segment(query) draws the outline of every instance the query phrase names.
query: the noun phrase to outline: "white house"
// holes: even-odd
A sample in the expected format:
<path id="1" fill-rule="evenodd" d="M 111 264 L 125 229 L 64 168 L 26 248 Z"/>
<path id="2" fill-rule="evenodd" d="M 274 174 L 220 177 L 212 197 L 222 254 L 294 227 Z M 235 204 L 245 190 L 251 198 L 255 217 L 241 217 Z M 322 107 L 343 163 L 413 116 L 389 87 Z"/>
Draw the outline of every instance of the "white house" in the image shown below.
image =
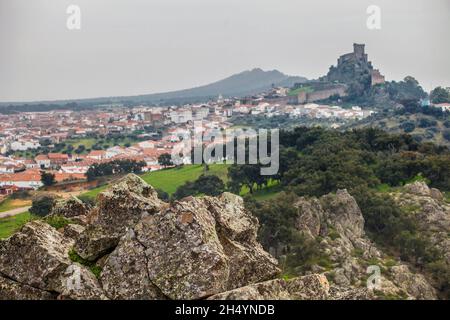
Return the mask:
<path id="1" fill-rule="evenodd" d="M 39 142 L 35 140 L 18 140 L 11 143 L 11 150 L 16 151 L 25 151 L 31 149 L 36 149 L 40 147 L 41 146 Z"/>
<path id="2" fill-rule="evenodd" d="M 29 189 L 37 189 L 43 185 L 41 181 L 41 175 L 39 171 L 33 170 L 28 170 L 23 172 L 12 174 L 0 174 L 0 186 L 9 186 L 13 185 L 20 188 Z"/>

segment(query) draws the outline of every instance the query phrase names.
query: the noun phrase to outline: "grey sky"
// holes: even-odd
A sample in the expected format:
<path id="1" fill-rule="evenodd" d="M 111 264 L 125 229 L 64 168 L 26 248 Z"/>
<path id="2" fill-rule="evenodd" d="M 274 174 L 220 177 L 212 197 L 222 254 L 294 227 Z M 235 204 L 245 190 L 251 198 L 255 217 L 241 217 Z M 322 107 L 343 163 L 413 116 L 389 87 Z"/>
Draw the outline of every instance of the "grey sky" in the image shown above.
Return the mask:
<path id="1" fill-rule="evenodd" d="M 335 64 L 338 55 L 351 51 L 353 42 L 365 43 L 369 57 L 389 80 L 399 80 L 408 74 L 416 77 L 426 89 L 439 85 L 450 86 L 450 0 L 319 0 L 311 1 L 289 0 L 20 0 L 0 0 L 0 101 L 24 101 L 142 94 L 187 88 L 208 83 L 251 68 L 276 69 L 288 74 L 315 78 L 326 73 L 331 64 Z M 382 30 L 375 31 L 366 29 L 366 9 L 371 4 L 379 5 L 382 11 Z M 81 6 L 81 31 L 69 31 L 66 27 L 66 8 L 70 3 Z"/>

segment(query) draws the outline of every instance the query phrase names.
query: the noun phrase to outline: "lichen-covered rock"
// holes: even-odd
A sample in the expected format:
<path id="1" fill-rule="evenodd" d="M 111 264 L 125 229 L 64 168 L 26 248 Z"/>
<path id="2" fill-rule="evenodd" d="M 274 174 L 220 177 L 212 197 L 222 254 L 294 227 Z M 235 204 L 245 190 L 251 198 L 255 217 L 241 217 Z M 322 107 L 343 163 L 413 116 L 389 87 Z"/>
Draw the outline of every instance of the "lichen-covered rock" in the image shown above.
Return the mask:
<path id="1" fill-rule="evenodd" d="M 110 252 L 118 244 L 120 235 L 115 233 L 111 234 L 101 226 L 93 225 L 89 225 L 77 238 L 74 248 L 77 254 L 84 259 L 90 261 L 94 261 L 106 254 Z"/>
<path id="2" fill-rule="evenodd" d="M 63 235 L 68 238 L 73 239 L 74 241 L 78 239 L 79 236 L 83 233 L 85 229 L 86 228 L 81 225 L 75 224 L 69 224 L 65 226 L 64 227 L 62 230 Z"/>
<path id="3" fill-rule="evenodd" d="M 55 300 L 55 295 L 47 291 L 42 290 L 34 288 L 30 286 L 22 284 L 0 276 L 0 300 Z"/>
<path id="4" fill-rule="evenodd" d="M 321 202 L 324 209 L 327 213 L 327 217 L 330 221 L 330 224 L 336 229 L 339 234 L 343 234 L 350 238 L 357 237 L 362 237 L 364 234 L 364 219 L 360 209 L 355 199 L 345 190 L 338 190 L 335 195 L 331 194 L 322 197 Z"/>
<path id="5" fill-rule="evenodd" d="M 135 227 L 137 241 L 145 247 L 145 253 L 148 263 L 148 273 L 151 280 L 166 296 L 172 299 L 197 299 L 221 292 L 226 290 L 229 273 L 229 261 L 218 238 L 215 228 L 215 221 L 213 215 L 208 211 L 204 201 L 197 198 L 192 198 L 176 202 L 169 208 L 157 214 L 143 218 L 141 222 Z"/>
<path id="6" fill-rule="evenodd" d="M 34 221 L 27 224 L 18 232 L 4 241 L 0 241 L 0 274 L 20 283 L 43 290 L 53 291 L 57 291 L 61 290 L 58 279 L 61 274 L 71 263 L 68 253 L 73 244 L 73 240 L 65 237 L 55 229 L 49 225 L 41 221 Z"/>
<path id="7" fill-rule="evenodd" d="M 147 270 L 148 266 L 147 259 L 145 255 L 145 249 L 140 243 L 135 240 L 134 233 L 131 231 L 124 236 L 115 250 L 109 255 L 104 264 L 100 279 L 107 296 L 111 299 L 144 300 L 158 300 L 166 298 L 156 286 L 152 283 Z"/>
<path id="8" fill-rule="evenodd" d="M 331 286 L 329 295 L 328 300 L 372 300 L 377 299 L 373 293 L 373 291 L 368 289 L 364 287 L 360 288 L 346 288 Z"/>
<path id="9" fill-rule="evenodd" d="M 68 199 L 65 199 L 57 201 L 54 206 L 51 213 L 53 215 L 64 216 L 62 217 L 71 218 L 77 216 L 84 216 L 88 214 L 89 210 L 88 206 L 79 199 L 73 196 Z"/>
<path id="10" fill-rule="evenodd" d="M 249 284 L 275 278 L 280 272 L 277 261 L 271 255 L 265 251 L 257 240 L 257 231 L 259 227 L 259 221 L 246 210 L 242 198 L 230 193 L 224 193 L 219 197 L 204 197 L 208 210 L 212 213 L 216 221 L 216 226 L 215 228 L 224 251 L 228 258 L 230 269 L 227 287 L 228 290 Z"/>
<path id="11" fill-rule="evenodd" d="M 426 236 L 429 241 L 435 248 L 439 250 L 448 266 L 450 266 L 450 237 L 448 236 L 450 231 L 450 204 L 443 200 L 442 194 L 434 189 L 429 189 L 427 185 L 423 182 L 417 183 L 407 185 L 398 192 L 391 193 L 391 196 L 397 204 L 411 215 L 415 217 L 420 231 L 422 235 Z"/>
<path id="12" fill-rule="evenodd" d="M 211 296 L 208 300 L 292 300 L 322 300 L 328 298 L 329 287 L 329 283 L 324 275 L 315 274 L 287 280 L 279 279 L 271 280 L 246 286 Z"/>
<path id="13" fill-rule="evenodd" d="M 85 267 L 77 263 L 73 263 L 63 272 L 60 279 L 62 291 L 58 298 L 65 300 L 69 299 L 74 300 L 106 300 L 107 298 L 97 279 L 92 272 Z"/>
<path id="14" fill-rule="evenodd" d="M 306 275 L 308 276 L 299 277 L 286 281 L 287 290 L 292 298 L 296 300 L 322 300 L 327 298 L 329 293 L 330 287 L 329 283 L 325 275 L 321 274 Z"/>
<path id="15" fill-rule="evenodd" d="M 407 265 L 401 265 L 399 266 L 395 266 L 390 269 L 391 277 L 392 281 L 396 283 L 396 284 L 408 294 L 416 299 L 425 300 L 432 300 L 437 298 L 435 289 L 430 285 L 423 275 L 411 272 Z"/>
<path id="16" fill-rule="evenodd" d="M 314 238 L 320 235 L 321 229 L 325 227 L 323 224 L 324 216 L 324 212 L 320 203 L 318 199 L 307 199 L 303 197 L 297 201 L 294 205 L 298 210 L 298 215 L 296 221 L 296 229 L 303 231 L 304 234 L 310 237 Z"/>
<path id="17" fill-rule="evenodd" d="M 416 181 L 416 182 L 408 184 L 404 186 L 404 191 L 409 193 L 421 196 L 430 196 L 430 189 L 426 183 L 422 181 Z"/>
<path id="18" fill-rule="evenodd" d="M 165 205 L 157 196 L 157 192 L 140 178 L 133 174 L 130 174 L 120 180 L 109 189 L 101 193 L 97 197 L 97 207 L 89 213 L 88 217 L 91 224 L 85 230 L 76 243 L 75 250 L 82 258 L 93 261 L 102 255 L 115 247 L 128 228 L 132 227 L 143 217 L 156 213 Z"/>
<path id="19" fill-rule="evenodd" d="M 258 221 L 245 210 L 242 198 L 227 193 L 217 198 L 210 197 L 198 198 L 189 197 L 174 203 L 169 207 L 159 213 L 143 218 L 134 229 L 137 241 L 143 246 L 148 265 L 148 274 L 153 284 L 159 288 L 164 295 L 172 299 L 196 299 L 201 298 L 241 286 L 270 279 L 277 275 L 280 271 L 277 266 L 277 261 L 266 252 L 256 240 Z"/>
<path id="20" fill-rule="evenodd" d="M 321 255 L 329 259 L 327 274 L 330 278 L 333 288 L 329 299 L 381 299 L 388 298 L 411 299 L 430 299 L 436 296 L 432 287 L 423 275 L 411 272 L 405 265 L 392 265 L 392 260 L 388 266 L 385 262 L 388 258 L 369 240 L 364 231 L 364 220 L 361 210 L 353 197 L 345 190 L 339 190 L 334 194 L 329 194 L 318 199 L 312 198 L 299 198 L 295 205 L 298 209 L 298 214 L 296 226 L 298 230 L 315 239 L 321 239 L 319 248 Z M 435 237 L 442 234 L 439 245 L 435 240 L 437 248 L 447 245 L 449 225 L 445 225 L 450 221 L 447 217 L 442 203 L 438 203 L 431 195 L 430 189 L 423 183 L 415 183 L 406 188 L 404 192 L 408 193 L 407 198 L 400 193 L 394 195 L 399 202 L 410 208 L 422 208 L 420 222 L 428 227 L 423 230 Z M 380 269 L 380 286 L 376 291 L 360 288 L 366 286 L 366 280 L 369 275 L 367 269 L 371 264 Z M 316 265 L 315 272 L 321 270 Z"/>

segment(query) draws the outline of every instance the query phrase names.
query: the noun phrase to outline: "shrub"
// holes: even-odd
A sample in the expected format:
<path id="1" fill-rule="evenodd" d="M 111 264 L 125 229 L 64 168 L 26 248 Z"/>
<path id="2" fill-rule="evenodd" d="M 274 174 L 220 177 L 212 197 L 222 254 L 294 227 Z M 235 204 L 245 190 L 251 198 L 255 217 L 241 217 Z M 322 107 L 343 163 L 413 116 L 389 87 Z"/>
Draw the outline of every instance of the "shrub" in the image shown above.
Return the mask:
<path id="1" fill-rule="evenodd" d="M 32 204 L 32 206 L 29 211 L 32 214 L 40 217 L 44 217 L 51 213 L 51 211 L 55 203 L 56 197 L 52 195 L 42 195 L 33 199 Z"/>
<path id="2" fill-rule="evenodd" d="M 62 216 L 56 215 L 50 215 L 46 217 L 45 217 L 44 221 L 56 229 L 59 229 L 64 227 L 67 225 L 72 223 L 72 221 Z"/>

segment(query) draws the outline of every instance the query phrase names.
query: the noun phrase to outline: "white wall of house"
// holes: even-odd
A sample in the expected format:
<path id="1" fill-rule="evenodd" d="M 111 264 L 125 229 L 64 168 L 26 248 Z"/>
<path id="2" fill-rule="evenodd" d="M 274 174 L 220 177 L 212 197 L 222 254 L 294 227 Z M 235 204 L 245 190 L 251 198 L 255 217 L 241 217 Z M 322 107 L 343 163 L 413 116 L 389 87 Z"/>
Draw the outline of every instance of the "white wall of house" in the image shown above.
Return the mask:
<path id="1" fill-rule="evenodd" d="M 40 181 L 0 181 L 0 186 L 10 185 L 14 185 L 20 188 L 30 188 L 37 189 L 43 186 L 42 182 Z"/>
<path id="2" fill-rule="evenodd" d="M 40 147 L 41 146 L 39 142 L 35 141 L 15 141 L 11 143 L 11 149 L 14 151 L 25 151 L 31 149 L 36 149 Z"/>

